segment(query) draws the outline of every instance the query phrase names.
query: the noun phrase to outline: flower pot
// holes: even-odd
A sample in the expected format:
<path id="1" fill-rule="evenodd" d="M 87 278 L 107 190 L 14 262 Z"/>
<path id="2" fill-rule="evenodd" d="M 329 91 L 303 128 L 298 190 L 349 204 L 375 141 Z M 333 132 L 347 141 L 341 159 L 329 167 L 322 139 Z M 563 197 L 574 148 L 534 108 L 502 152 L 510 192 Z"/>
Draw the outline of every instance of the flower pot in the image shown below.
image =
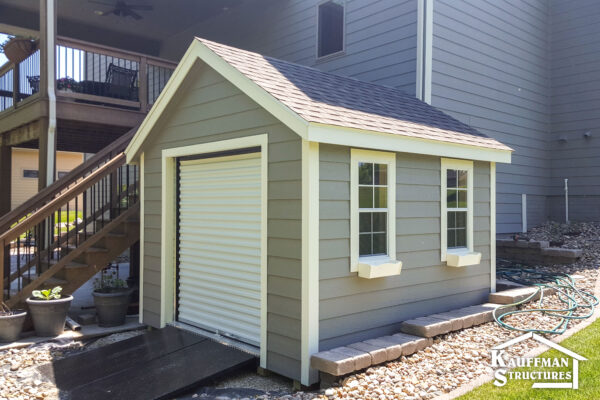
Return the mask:
<path id="1" fill-rule="evenodd" d="M 106 293 L 94 291 L 93 293 L 94 301 L 98 318 L 98 324 L 102 327 L 109 327 L 123 325 L 125 322 L 127 310 L 130 302 L 131 290 L 127 289 Z"/>
<path id="2" fill-rule="evenodd" d="M 50 300 L 40 300 L 29 298 L 27 302 L 37 336 L 46 337 L 57 336 L 63 333 L 68 310 L 73 299 L 73 296 L 66 296 L 62 298 Z"/>
<path id="3" fill-rule="evenodd" d="M 30 40 L 26 39 L 13 38 L 6 43 L 3 47 L 4 54 L 10 62 L 17 64 L 24 60 L 33 53 L 35 47 L 34 43 Z"/>
<path id="4" fill-rule="evenodd" d="M 27 313 L 26 311 L 18 310 L 13 313 L 9 315 L 0 315 L 0 342 L 12 342 L 18 340 L 23 327 L 23 324 L 25 320 Z"/>

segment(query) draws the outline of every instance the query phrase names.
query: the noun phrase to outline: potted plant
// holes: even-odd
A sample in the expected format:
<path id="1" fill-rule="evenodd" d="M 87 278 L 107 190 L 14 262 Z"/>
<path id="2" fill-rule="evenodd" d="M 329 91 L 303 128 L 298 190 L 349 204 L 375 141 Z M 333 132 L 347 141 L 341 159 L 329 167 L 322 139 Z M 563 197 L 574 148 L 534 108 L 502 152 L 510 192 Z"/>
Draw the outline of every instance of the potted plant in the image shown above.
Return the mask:
<path id="1" fill-rule="evenodd" d="M 22 310 L 11 310 L 3 301 L 0 305 L 0 342 L 12 342 L 18 339 L 22 330 L 27 312 Z"/>
<path id="2" fill-rule="evenodd" d="M 9 61 L 16 64 L 24 60 L 35 51 L 35 42 L 29 39 L 23 38 L 13 37 L 9 37 L 1 46 L 2 50 Z"/>
<path id="3" fill-rule="evenodd" d="M 64 78 L 57 79 L 56 83 L 57 87 L 57 90 L 59 90 L 67 92 L 79 92 L 80 90 L 80 84 L 72 78 L 68 77 L 62 77 Z"/>
<path id="4" fill-rule="evenodd" d="M 60 335 L 64 330 L 67 315 L 73 296 L 68 296 L 64 297 L 61 295 L 62 287 L 58 286 L 52 289 L 42 290 L 36 290 L 32 292 L 32 297 L 26 299 L 33 322 L 36 334 L 43 337 Z"/>
<path id="5" fill-rule="evenodd" d="M 126 315 L 129 304 L 132 291 L 128 287 L 126 282 L 119 278 L 117 272 L 106 269 L 101 272 L 101 276 L 94 281 L 94 290 L 93 294 L 98 320 L 99 326 L 104 327 L 118 326 L 125 323 Z"/>

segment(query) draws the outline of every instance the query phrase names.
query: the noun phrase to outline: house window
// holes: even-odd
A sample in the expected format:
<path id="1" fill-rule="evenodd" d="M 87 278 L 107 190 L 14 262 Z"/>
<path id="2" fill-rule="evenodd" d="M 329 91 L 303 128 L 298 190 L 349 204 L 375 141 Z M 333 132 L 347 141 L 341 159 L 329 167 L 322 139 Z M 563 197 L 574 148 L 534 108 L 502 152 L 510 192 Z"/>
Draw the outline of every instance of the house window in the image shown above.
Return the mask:
<path id="1" fill-rule="evenodd" d="M 32 170 L 26 169 L 24 170 L 23 171 L 23 177 L 26 178 L 32 178 L 37 179 L 38 177 L 38 170 Z"/>
<path id="2" fill-rule="evenodd" d="M 67 175 L 68 173 L 68 171 L 58 171 L 57 174 L 58 179 L 60 179 Z"/>
<path id="3" fill-rule="evenodd" d="M 318 58 L 323 57 L 344 51 L 344 5 L 337 1 L 332 0 L 323 3 L 318 6 Z"/>
<path id="4" fill-rule="evenodd" d="M 469 161 L 442 159 L 441 163 L 441 209 L 442 228 L 441 232 L 442 244 L 441 248 L 442 261 L 446 261 L 447 253 L 464 253 L 473 251 L 473 163 Z"/>
<path id="5" fill-rule="evenodd" d="M 351 244 L 352 250 L 351 270 L 355 271 L 359 262 L 365 259 L 382 258 L 395 259 L 395 153 L 390 153 L 352 149 L 351 154 Z"/>

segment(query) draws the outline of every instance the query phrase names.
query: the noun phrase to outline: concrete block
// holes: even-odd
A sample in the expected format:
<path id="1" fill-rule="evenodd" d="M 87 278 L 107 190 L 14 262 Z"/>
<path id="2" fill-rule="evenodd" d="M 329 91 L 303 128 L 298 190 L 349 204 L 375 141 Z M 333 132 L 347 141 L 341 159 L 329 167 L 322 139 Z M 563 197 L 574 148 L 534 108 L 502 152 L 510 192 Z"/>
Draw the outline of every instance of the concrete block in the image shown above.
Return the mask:
<path id="1" fill-rule="evenodd" d="M 416 350 L 416 344 L 411 337 L 407 337 L 397 336 L 392 335 L 388 336 L 380 337 L 379 339 L 390 343 L 393 345 L 400 345 L 402 349 L 402 355 L 408 355 L 413 354 Z"/>
<path id="2" fill-rule="evenodd" d="M 415 345 L 414 353 L 415 352 L 417 352 L 433 344 L 433 339 L 416 336 L 403 333 L 398 333 L 391 336 L 401 338 L 403 339 L 412 341 Z M 409 355 L 407 354 L 402 354 L 405 355 Z"/>
<path id="3" fill-rule="evenodd" d="M 463 322 L 462 318 L 464 317 L 453 315 L 449 315 L 449 313 L 441 313 L 437 314 L 429 315 L 428 318 L 432 318 L 447 321 L 449 321 L 452 325 L 451 331 L 455 331 L 458 330 L 463 329 Z"/>
<path id="4" fill-rule="evenodd" d="M 385 340 L 381 340 L 380 338 L 372 339 L 363 342 L 377 347 L 386 348 L 386 355 L 387 361 L 395 360 L 401 356 L 403 351 L 402 345 L 391 342 Z"/>
<path id="5" fill-rule="evenodd" d="M 494 303 L 503 304 L 509 304 L 524 300 L 534 294 L 539 288 L 533 287 L 526 287 L 522 288 L 511 289 L 494 293 L 490 293 L 488 298 L 490 302 Z"/>
<path id="6" fill-rule="evenodd" d="M 582 250 L 580 249 L 553 248 L 546 248 L 541 250 L 541 254 L 544 256 L 558 257 L 576 260 L 582 256 Z"/>
<path id="7" fill-rule="evenodd" d="M 426 317 L 421 317 L 415 319 L 403 322 L 400 326 L 402 332 L 423 337 L 432 337 L 450 332 L 452 329 L 452 322 Z"/>
<path id="8" fill-rule="evenodd" d="M 350 358 L 354 361 L 354 370 L 360 370 L 371 366 L 372 362 L 371 355 L 367 352 L 348 347 L 339 347 L 329 350 L 332 352 L 336 352 L 345 355 Z"/>
<path id="9" fill-rule="evenodd" d="M 342 353 L 329 351 L 324 351 L 316 354 L 311 357 L 311 366 L 320 371 L 336 376 L 341 376 L 353 372 L 355 369 L 355 363 L 353 359 Z"/>
<path id="10" fill-rule="evenodd" d="M 347 347 L 366 352 L 370 354 L 371 358 L 371 365 L 379 364 L 387 361 L 387 351 L 386 347 L 376 346 L 363 342 L 357 342 L 359 343 L 348 344 Z"/>

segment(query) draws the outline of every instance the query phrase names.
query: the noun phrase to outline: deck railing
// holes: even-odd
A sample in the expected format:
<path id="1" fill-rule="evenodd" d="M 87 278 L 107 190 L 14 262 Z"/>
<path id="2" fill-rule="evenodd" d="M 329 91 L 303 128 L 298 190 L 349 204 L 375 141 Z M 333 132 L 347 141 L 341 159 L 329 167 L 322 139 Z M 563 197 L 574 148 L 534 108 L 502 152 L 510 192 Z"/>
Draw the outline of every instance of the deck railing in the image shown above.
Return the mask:
<path id="1" fill-rule="evenodd" d="M 59 99 L 142 111 L 147 112 L 164 88 L 176 66 L 176 63 L 138 53 L 108 47 L 58 36 L 56 50 L 56 89 Z M 39 92 L 40 76 L 40 54 L 39 50 L 17 65 L 7 63 L 0 68 L 0 112 L 14 108 L 21 101 Z"/>

